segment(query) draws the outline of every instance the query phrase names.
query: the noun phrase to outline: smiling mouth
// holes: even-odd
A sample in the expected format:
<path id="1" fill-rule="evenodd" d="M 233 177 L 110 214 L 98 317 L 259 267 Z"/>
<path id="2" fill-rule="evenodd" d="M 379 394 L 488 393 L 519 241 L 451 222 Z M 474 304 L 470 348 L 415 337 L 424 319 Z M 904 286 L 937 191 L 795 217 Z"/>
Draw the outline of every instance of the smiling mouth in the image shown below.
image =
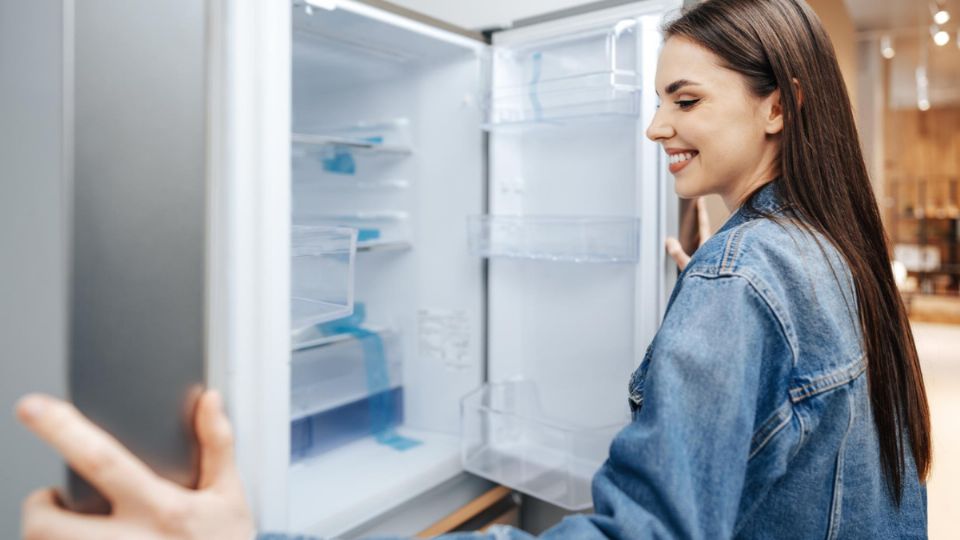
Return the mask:
<path id="1" fill-rule="evenodd" d="M 688 161 L 700 153 L 697 151 L 692 151 L 671 155 L 669 157 L 669 164 L 672 165 Z"/>
<path id="2" fill-rule="evenodd" d="M 691 162 L 693 158 L 699 155 L 699 151 L 692 151 L 682 152 L 668 155 L 669 169 L 670 173 L 675 174 L 679 172 Z"/>

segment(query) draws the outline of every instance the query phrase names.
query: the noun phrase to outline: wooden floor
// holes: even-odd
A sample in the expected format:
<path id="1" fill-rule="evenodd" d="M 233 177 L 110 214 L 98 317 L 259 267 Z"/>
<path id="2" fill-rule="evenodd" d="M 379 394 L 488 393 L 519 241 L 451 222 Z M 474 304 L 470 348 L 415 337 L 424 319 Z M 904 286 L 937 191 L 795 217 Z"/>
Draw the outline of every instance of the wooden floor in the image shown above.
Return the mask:
<path id="1" fill-rule="evenodd" d="M 921 362 L 931 410 L 934 455 L 932 473 L 928 486 L 929 536 L 931 540 L 952 540 L 960 538 L 960 325 L 953 325 L 913 322 L 913 329 Z"/>

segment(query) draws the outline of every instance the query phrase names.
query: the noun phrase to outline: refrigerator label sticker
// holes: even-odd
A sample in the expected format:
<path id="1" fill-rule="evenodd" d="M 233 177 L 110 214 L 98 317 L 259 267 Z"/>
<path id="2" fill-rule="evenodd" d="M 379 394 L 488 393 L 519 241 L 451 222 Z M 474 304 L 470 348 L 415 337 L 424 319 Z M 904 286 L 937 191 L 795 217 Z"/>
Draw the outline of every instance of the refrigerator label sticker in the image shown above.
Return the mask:
<path id="1" fill-rule="evenodd" d="M 468 312 L 464 310 L 436 309 L 419 309 L 419 348 L 421 357 L 429 361 L 435 362 L 450 370 L 461 370 L 471 368 L 473 364 L 470 354 L 470 323 Z"/>

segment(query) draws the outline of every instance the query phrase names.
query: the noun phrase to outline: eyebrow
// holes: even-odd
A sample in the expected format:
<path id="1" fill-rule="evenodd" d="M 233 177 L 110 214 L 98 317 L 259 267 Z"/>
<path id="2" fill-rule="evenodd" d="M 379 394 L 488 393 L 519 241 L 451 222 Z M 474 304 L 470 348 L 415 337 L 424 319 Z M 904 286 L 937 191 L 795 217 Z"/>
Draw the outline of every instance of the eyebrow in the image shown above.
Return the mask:
<path id="1" fill-rule="evenodd" d="M 699 86 L 699 83 L 684 79 L 679 80 L 675 81 L 666 86 L 665 91 L 666 95 L 670 95 L 675 93 L 681 89 L 687 86 Z M 659 92 L 656 92 L 659 97 Z"/>

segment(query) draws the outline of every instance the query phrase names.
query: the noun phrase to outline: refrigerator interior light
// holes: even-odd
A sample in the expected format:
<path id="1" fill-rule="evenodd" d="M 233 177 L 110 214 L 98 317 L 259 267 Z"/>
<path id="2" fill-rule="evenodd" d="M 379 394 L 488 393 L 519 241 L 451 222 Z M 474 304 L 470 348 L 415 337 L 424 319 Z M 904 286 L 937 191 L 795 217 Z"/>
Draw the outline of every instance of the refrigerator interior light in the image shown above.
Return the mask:
<path id="1" fill-rule="evenodd" d="M 314 7 L 331 11 L 335 10 L 337 7 L 337 0 L 305 0 L 308 8 Z"/>

